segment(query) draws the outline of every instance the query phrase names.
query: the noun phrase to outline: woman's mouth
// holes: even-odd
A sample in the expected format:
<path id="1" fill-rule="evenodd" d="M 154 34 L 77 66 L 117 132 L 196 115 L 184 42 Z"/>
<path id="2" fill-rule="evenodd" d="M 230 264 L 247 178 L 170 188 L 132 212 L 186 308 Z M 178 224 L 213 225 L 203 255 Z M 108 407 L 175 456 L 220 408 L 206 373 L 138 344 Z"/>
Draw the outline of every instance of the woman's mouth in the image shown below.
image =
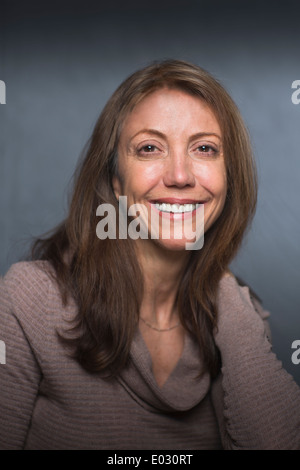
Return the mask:
<path id="1" fill-rule="evenodd" d="M 173 238 L 177 240 L 190 240 L 194 241 L 200 239 L 202 233 L 204 233 L 204 205 L 209 202 L 209 198 L 202 200 L 176 198 L 170 198 L 168 197 L 149 201 L 151 205 L 151 222 L 149 221 L 151 229 L 151 238 L 155 238 L 168 239 Z"/>
<path id="2" fill-rule="evenodd" d="M 150 201 L 152 206 L 159 212 L 163 214 L 171 216 L 176 215 L 184 217 L 191 215 L 193 215 L 200 205 L 202 205 L 209 201 L 208 199 L 204 200 L 198 200 L 178 198 L 161 198 L 163 199 L 158 199 Z"/>
<path id="3" fill-rule="evenodd" d="M 178 213 L 187 213 L 192 212 L 196 210 L 197 204 L 195 203 L 181 204 L 175 203 L 177 204 L 155 202 L 155 206 L 159 211 L 164 212 L 177 214 Z"/>

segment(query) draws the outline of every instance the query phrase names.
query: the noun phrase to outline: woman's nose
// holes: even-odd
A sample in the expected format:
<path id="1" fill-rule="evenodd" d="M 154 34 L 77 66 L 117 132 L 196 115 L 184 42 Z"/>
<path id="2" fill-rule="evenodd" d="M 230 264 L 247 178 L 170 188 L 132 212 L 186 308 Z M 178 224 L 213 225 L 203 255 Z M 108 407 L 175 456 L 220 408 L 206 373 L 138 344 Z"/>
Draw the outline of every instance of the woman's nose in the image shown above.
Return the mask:
<path id="1" fill-rule="evenodd" d="M 174 186 L 181 188 L 188 186 L 193 187 L 195 184 L 195 178 L 193 172 L 193 168 L 192 161 L 186 153 L 181 151 L 176 151 L 169 155 L 166 161 L 164 176 L 163 180 L 165 185 L 169 187 Z"/>

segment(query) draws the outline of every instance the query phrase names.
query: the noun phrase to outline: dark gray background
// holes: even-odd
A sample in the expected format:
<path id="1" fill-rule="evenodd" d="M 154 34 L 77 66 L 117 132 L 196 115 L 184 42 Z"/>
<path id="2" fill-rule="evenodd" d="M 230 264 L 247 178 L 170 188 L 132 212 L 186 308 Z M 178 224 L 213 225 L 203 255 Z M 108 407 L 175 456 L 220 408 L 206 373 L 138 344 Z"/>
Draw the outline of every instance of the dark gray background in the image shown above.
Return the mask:
<path id="1" fill-rule="evenodd" d="M 234 272 L 244 278 L 261 297 L 266 308 L 272 312 L 271 323 L 274 351 L 300 385 L 300 365 L 293 365 L 291 359 L 293 340 L 300 339 L 300 253 L 299 182 L 300 106 L 291 103 L 292 81 L 300 79 L 300 45 L 299 2 L 201 1 L 183 0 L 140 2 L 130 0 L 102 2 L 83 1 L 61 2 L 2 1 L 0 5 L 0 79 L 6 81 L 7 105 L 0 105 L 0 274 L 4 274 L 10 265 L 23 255 L 31 238 L 51 228 L 64 217 L 67 206 L 67 188 L 78 158 L 91 132 L 100 110 L 120 82 L 132 72 L 155 59 L 178 58 L 194 62 L 205 68 L 219 79 L 231 94 L 240 108 L 251 135 L 258 168 L 260 185 L 257 215 L 240 253 L 233 265 Z"/>

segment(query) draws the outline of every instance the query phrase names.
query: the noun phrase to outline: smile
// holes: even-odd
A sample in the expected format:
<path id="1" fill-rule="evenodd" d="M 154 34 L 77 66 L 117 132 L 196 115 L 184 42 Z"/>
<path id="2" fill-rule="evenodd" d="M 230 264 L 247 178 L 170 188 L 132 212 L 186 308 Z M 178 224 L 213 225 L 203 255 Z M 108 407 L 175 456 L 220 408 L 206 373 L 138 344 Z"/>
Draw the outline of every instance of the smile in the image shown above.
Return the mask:
<path id="1" fill-rule="evenodd" d="M 180 204 L 160 203 L 155 203 L 155 207 L 160 211 L 162 212 L 173 213 L 185 213 L 192 212 L 197 209 L 196 208 L 196 204 Z"/>

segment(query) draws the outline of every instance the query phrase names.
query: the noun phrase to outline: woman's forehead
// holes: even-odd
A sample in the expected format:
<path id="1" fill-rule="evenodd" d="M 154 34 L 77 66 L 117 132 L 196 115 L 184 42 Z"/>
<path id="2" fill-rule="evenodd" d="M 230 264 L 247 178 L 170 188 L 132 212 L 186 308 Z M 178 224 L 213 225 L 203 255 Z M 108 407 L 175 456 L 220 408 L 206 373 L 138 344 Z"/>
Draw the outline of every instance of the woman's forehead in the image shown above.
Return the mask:
<path id="1" fill-rule="evenodd" d="M 156 128 L 158 130 L 172 132 L 180 131 L 185 127 L 190 130 L 190 133 L 195 133 L 203 131 L 209 131 L 213 133 L 221 135 L 219 123 L 212 108 L 202 99 L 183 90 L 165 87 L 149 93 L 134 106 L 130 113 L 128 113 L 123 122 L 123 129 L 129 129 L 133 132 L 143 128 L 148 129 Z"/>

